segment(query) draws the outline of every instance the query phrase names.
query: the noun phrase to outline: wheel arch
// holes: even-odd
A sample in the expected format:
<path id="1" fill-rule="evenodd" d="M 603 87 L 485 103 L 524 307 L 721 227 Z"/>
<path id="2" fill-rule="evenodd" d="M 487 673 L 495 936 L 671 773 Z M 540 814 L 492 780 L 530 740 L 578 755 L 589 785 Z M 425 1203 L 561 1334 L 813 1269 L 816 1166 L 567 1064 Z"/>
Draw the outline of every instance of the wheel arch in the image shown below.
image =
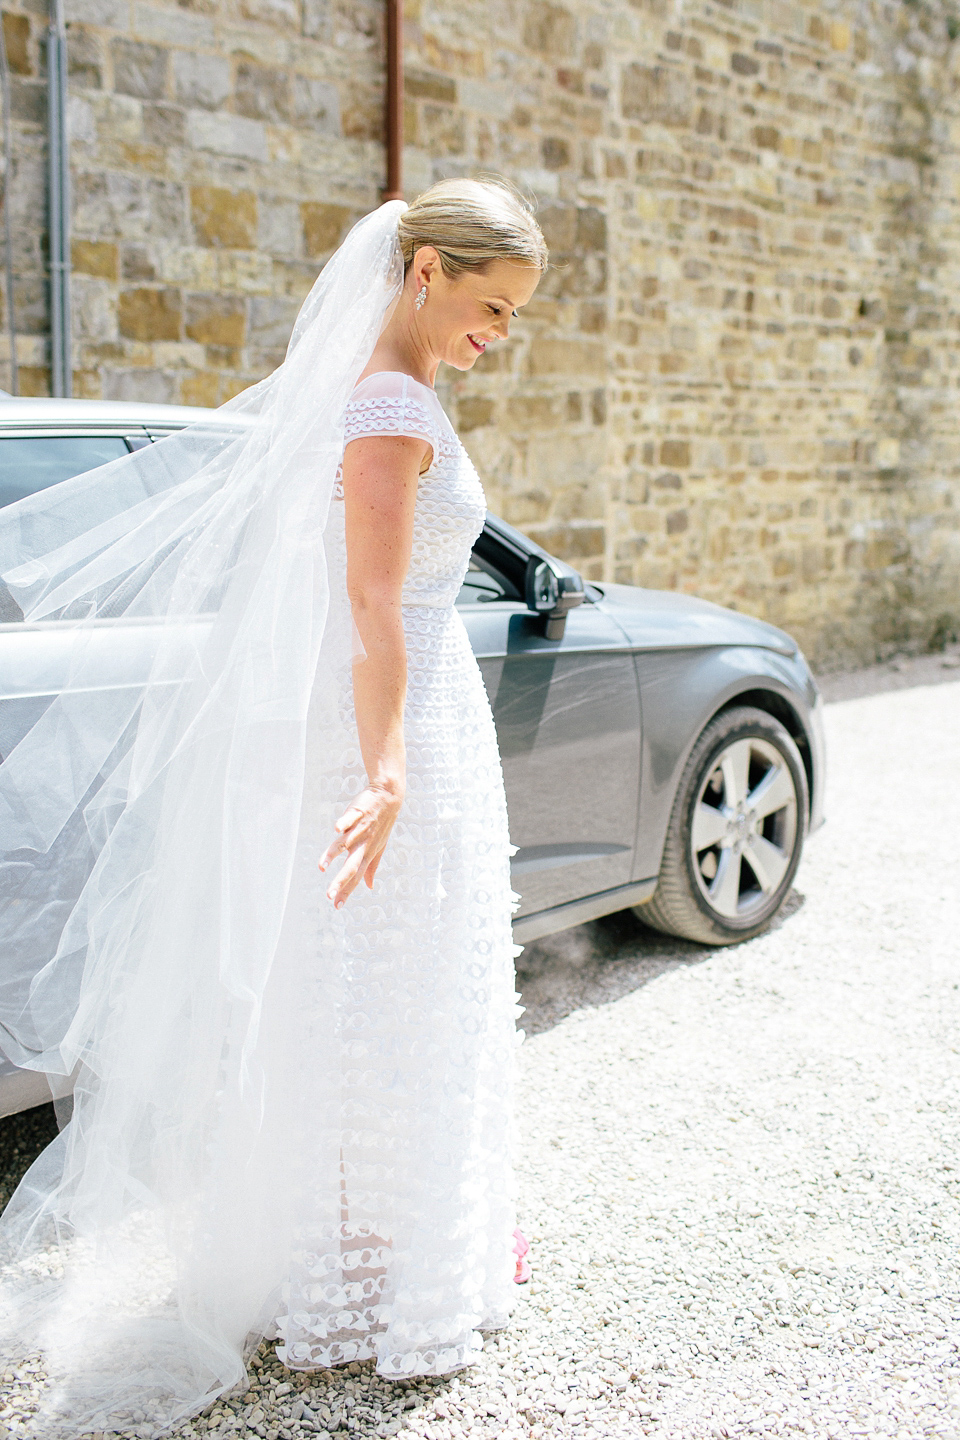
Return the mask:
<path id="1" fill-rule="evenodd" d="M 741 705 L 752 705 L 782 723 L 800 750 L 811 804 L 810 829 L 818 823 L 822 784 L 822 755 L 813 713 L 816 690 L 803 662 L 755 647 L 724 646 L 639 652 L 636 656 L 641 695 L 643 764 L 640 813 L 637 838 L 637 880 L 659 875 L 667 828 L 679 778 L 699 735 L 718 715 Z"/>
<path id="2" fill-rule="evenodd" d="M 808 798 L 808 821 L 810 820 L 814 801 L 815 781 L 814 761 L 808 731 L 799 713 L 785 696 L 777 690 L 764 687 L 758 687 L 742 691 L 728 698 L 710 719 L 708 723 L 732 709 L 748 705 L 765 712 L 782 724 L 794 741 L 802 759 L 807 780 Z"/>

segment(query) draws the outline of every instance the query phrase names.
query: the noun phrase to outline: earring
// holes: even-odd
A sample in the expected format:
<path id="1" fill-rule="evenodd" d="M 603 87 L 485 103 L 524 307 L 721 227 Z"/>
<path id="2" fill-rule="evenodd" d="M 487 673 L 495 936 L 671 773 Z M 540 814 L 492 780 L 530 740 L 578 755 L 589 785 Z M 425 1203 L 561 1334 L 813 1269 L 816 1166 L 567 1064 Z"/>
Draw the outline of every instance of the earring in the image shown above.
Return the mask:
<path id="1" fill-rule="evenodd" d="M 427 287 L 425 283 L 415 297 L 415 307 L 418 312 L 423 306 L 427 297 Z"/>

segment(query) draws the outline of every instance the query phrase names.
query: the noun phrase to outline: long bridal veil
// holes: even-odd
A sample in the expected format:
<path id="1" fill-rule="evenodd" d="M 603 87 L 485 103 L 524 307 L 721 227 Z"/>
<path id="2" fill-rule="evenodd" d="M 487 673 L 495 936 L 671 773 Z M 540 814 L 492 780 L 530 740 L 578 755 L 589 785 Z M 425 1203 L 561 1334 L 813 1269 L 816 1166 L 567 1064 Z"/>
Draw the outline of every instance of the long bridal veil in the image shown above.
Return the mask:
<path id="1" fill-rule="evenodd" d="M 31 1169 L 2 1218 L 0 1350 L 43 1350 L 52 1377 L 46 1434 L 169 1424 L 243 1378 L 243 1352 L 270 1326 L 289 1243 L 284 1208 L 297 1183 L 282 1117 L 265 1095 L 264 1066 L 284 1049 L 283 1021 L 265 1014 L 265 991 L 281 940 L 299 827 L 308 734 L 327 667 L 350 662 L 351 641 L 341 573 L 324 535 L 342 446 L 342 412 L 403 282 L 396 226 L 403 204 L 392 201 L 360 222 L 322 272 L 299 314 L 284 364 L 202 424 L 0 511 L 0 575 L 24 617 L 11 647 L 17 692 L 0 766 L 0 1051 L 74 1095 L 73 1119 Z"/>

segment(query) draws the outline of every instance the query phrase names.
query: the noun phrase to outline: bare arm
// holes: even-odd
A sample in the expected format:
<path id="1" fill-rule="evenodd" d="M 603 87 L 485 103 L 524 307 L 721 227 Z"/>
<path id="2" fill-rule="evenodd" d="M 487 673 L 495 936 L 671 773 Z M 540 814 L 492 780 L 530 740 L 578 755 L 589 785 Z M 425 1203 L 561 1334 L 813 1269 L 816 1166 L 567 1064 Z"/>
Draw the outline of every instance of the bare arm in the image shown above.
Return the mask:
<path id="1" fill-rule="evenodd" d="M 323 872 L 337 855 L 347 851 L 347 858 L 328 888 L 328 896 L 339 908 L 362 878 L 370 889 L 405 794 L 405 756 L 403 726 L 407 663 L 401 604 L 402 588 L 410 561 L 417 483 L 422 464 L 431 449 L 426 442 L 408 437 L 371 437 L 352 441 L 345 449 L 343 465 L 348 590 L 353 614 L 365 654 L 353 664 L 353 687 L 359 739 L 367 777 L 367 787 L 336 823 L 337 836 L 318 863 Z"/>

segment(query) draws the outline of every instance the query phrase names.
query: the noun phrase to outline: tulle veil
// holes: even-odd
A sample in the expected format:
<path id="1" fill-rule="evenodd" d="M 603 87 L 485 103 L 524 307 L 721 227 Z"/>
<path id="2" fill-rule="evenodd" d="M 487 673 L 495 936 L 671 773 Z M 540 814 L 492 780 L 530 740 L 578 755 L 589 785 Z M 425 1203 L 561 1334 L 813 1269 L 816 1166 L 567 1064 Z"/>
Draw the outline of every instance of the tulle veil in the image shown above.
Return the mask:
<path id="1" fill-rule="evenodd" d="M 284 363 L 205 422 L 0 511 L 0 574 L 24 616 L 18 676 L 21 733 L 0 767 L 0 1047 L 15 1063 L 47 1073 L 55 1092 L 74 1090 L 74 1117 L 27 1175 L 0 1222 L 0 1351 L 43 1349 L 54 1382 L 45 1436 L 141 1423 L 158 1431 L 244 1379 L 243 1356 L 271 1324 L 284 1249 L 285 1156 L 282 1136 L 267 1125 L 263 1088 L 264 995 L 280 940 L 300 817 L 309 712 L 329 666 L 349 662 L 351 647 L 341 557 L 325 540 L 341 449 L 343 410 L 403 283 L 396 225 L 403 203 L 389 202 L 359 222 L 322 272 L 299 313 Z"/>

